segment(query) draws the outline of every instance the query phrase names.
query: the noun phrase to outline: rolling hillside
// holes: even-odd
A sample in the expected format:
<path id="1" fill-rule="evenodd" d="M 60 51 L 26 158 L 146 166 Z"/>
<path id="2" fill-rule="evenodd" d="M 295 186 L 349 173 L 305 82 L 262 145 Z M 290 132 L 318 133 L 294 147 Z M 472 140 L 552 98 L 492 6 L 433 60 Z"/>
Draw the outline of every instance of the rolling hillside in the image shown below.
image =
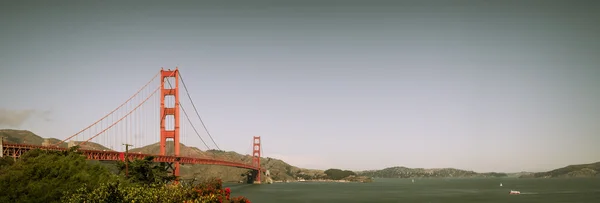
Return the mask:
<path id="1" fill-rule="evenodd" d="M 545 172 L 534 173 L 521 176 L 521 178 L 550 178 L 573 177 L 600 177 L 600 162 L 595 162 L 597 163 L 583 164 L 575 165 L 571 165 L 561 168 Z"/>
<path id="2" fill-rule="evenodd" d="M 404 178 L 427 177 L 489 177 L 507 177 L 507 174 L 503 173 L 477 173 L 473 171 L 469 171 L 451 168 L 429 169 L 418 168 L 396 167 L 391 167 L 379 170 L 375 170 L 361 171 L 357 172 L 358 175 L 377 178 Z"/>
<path id="3" fill-rule="evenodd" d="M 182 165 L 181 170 L 182 178 L 187 179 L 197 177 L 195 178 L 208 177 L 218 177 L 228 182 L 236 182 L 245 179 L 241 175 L 249 170 L 223 166 L 207 165 Z M 318 170 L 302 169 L 288 164 L 282 160 L 270 158 L 261 158 L 261 166 L 270 170 L 273 180 L 296 180 L 296 177 L 302 177 L 307 176 L 314 177 L 323 176 L 325 172 Z M 249 155 L 242 155 L 238 153 L 214 150 L 203 151 L 195 147 L 189 147 L 181 143 L 180 150 L 181 156 L 205 158 L 213 158 L 245 163 L 251 164 L 252 157 Z M 134 153 L 138 152 L 148 154 L 159 154 L 159 143 L 154 144 L 139 148 L 131 149 L 130 152 Z M 173 149 L 167 148 L 167 154 L 173 154 Z"/>
<path id="4" fill-rule="evenodd" d="M 53 144 L 61 141 L 55 138 L 43 138 L 37 135 L 32 132 L 24 130 L 0 129 L 0 137 L 4 137 L 4 141 L 8 143 L 24 144 L 41 145 L 45 142 L 48 144 Z M 103 150 L 112 151 L 112 150 L 101 145 L 93 142 L 87 142 L 81 149 L 98 150 Z M 68 143 L 62 143 L 58 146 L 64 148 L 68 147 Z M 79 142 L 74 142 L 75 144 Z"/>
<path id="5" fill-rule="evenodd" d="M 249 170 L 230 167 L 206 165 L 182 165 L 180 171 L 183 179 L 217 177 L 227 182 L 235 182 L 246 179 L 241 176 Z M 290 165 L 280 159 L 266 158 L 261 158 L 261 166 L 269 169 L 273 180 L 295 180 L 299 177 L 306 179 L 316 178 L 325 176 L 324 172 L 320 170 L 303 169 Z M 205 158 L 211 158 L 224 159 L 238 162 L 251 163 L 251 155 L 242 155 L 235 152 L 229 152 L 213 150 L 203 151 L 195 147 L 191 147 L 181 144 L 180 149 L 181 156 Z M 44 141 L 51 143 L 55 143 L 60 140 L 53 138 L 43 138 L 29 131 L 21 130 L 14 130 L 6 129 L 0 131 L 0 137 L 5 137 L 4 140 L 9 143 L 42 145 Z M 160 150 L 159 143 L 150 145 L 139 148 L 130 149 L 130 153 L 159 154 Z M 96 143 L 88 143 L 83 149 L 104 150 L 111 150 L 101 145 Z M 173 149 L 167 147 L 167 154 L 173 154 Z M 60 147 L 67 147 L 68 143 L 62 143 Z M 101 162 L 104 165 L 110 165 L 110 163 Z"/>

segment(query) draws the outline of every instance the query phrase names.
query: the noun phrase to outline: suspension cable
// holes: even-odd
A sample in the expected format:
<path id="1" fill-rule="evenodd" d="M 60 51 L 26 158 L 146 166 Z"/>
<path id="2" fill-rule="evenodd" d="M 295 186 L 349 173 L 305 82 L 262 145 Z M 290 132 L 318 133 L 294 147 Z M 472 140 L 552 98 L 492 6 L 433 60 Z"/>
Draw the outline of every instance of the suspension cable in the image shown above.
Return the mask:
<path id="1" fill-rule="evenodd" d="M 204 144 L 207 148 L 207 150 L 210 150 L 210 148 L 202 138 L 189 118 L 189 117 L 180 101 L 178 104 L 184 113 L 188 121 L 192 127 L 196 134 Z M 217 149 L 221 150 L 212 138 L 206 127 L 202 121 L 203 120 L 199 117 L 202 124 L 203 124 L 204 128 L 211 139 L 217 148 Z M 172 90 L 173 87 L 172 84 L 171 85 L 170 80 L 166 80 Z M 190 102 L 192 103 L 193 106 L 193 102 L 189 96 L 189 94 L 188 93 L 188 98 L 190 98 Z M 181 80 L 181 74 L 177 71 L 180 78 Z M 185 87 L 185 85 L 182 79 L 182 84 L 184 84 L 184 89 Z M 187 92 L 187 87 L 186 89 L 186 94 Z M 197 110 L 196 113 L 198 114 Z M 195 107 L 194 108 L 195 110 Z"/>
<path id="2" fill-rule="evenodd" d="M 180 107 L 182 110 L 187 119 L 191 126 L 194 131 L 203 143 L 207 148 L 209 151 L 210 149 L 210 148 L 206 143 L 201 137 L 193 124 L 190 119 L 188 115 L 181 104 L 182 103 L 179 103 Z"/>
<path id="3" fill-rule="evenodd" d="M 183 79 L 179 71 L 178 70 L 178 74 L 181 81 L 183 85 L 187 95 L 190 100 L 190 101 L 195 112 L 198 117 L 199 118 L 202 125 L 208 135 L 214 144 L 217 148 L 219 150 L 221 150 L 214 140 L 207 128 L 200 115 L 198 112 L 197 108 L 195 106 L 187 88 Z"/>
<path id="4" fill-rule="evenodd" d="M 157 92 L 161 89 L 159 86 L 158 88 L 154 90 L 150 96 L 149 96 L 143 101 L 139 104 L 133 109 L 126 114 L 126 115 L 122 117 L 114 123 L 99 133 L 86 140 L 85 142 L 79 144 L 79 145 L 83 145 L 92 139 L 103 133 L 114 126 L 121 121 L 126 118 L 132 113 L 135 111 L 150 98 Z"/>
<path id="5" fill-rule="evenodd" d="M 113 113 L 122 107 L 126 104 L 141 92 L 146 87 L 159 75 L 160 75 L 160 72 L 159 72 L 148 82 L 133 95 L 127 100 L 115 109 L 97 121 L 93 123 L 87 127 L 73 135 L 55 144 L 57 146 L 62 143 L 68 140 L 86 130 L 90 128 L 101 121 L 106 118 Z"/>

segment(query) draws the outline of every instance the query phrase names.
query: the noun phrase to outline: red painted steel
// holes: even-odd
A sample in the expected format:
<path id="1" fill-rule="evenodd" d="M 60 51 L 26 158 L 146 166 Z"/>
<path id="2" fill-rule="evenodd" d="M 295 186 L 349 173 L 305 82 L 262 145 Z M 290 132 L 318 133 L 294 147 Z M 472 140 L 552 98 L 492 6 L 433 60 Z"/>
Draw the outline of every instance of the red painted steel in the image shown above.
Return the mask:
<path id="1" fill-rule="evenodd" d="M 153 162 L 161 162 L 174 163 L 174 175 L 179 176 L 180 168 L 180 164 L 197 164 L 218 165 L 250 169 L 262 172 L 266 171 L 260 167 L 261 147 L 260 136 L 253 137 L 253 144 L 252 163 L 249 164 L 206 158 L 180 157 L 180 151 L 179 106 L 179 78 L 178 67 L 174 70 L 167 70 L 161 69 L 160 73 L 161 77 L 161 96 L 160 109 L 161 113 L 160 124 L 160 155 L 156 155 L 133 153 L 128 154 L 129 160 L 138 159 L 142 159 L 149 156 L 155 157 Z M 26 152 L 33 149 L 39 149 L 57 151 L 67 151 L 67 148 L 58 147 L 58 144 L 62 143 L 90 128 L 122 107 L 134 97 L 152 81 L 159 75 L 157 74 L 154 78 L 135 94 L 124 103 L 116 109 L 96 122 L 79 132 L 58 143 L 53 146 L 46 146 L 2 143 L 3 148 L 1 153 L 5 156 L 20 157 Z M 87 159 L 94 160 L 121 161 L 125 160 L 124 152 L 108 151 L 89 150 L 81 148 L 77 150 L 87 157 Z M 174 149 L 174 156 L 166 156 L 166 144 L 167 139 L 173 139 Z M 171 114 L 174 118 L 174 129 L 166 129 L 166 116 Z M 165 96 L 174 96 L 174 106 L 165 107 Z M 164 80 L 169 78 L 174 78 L 174 84 Z M 260 184 L 260 173 L 257 173 L 256 179 Z M 84 143 L 99 135 L 97 134 L 84 142 Z M 110 128 L 121 120 L 119 120 L 109 127 Z M 151 93 L 154 94 L 158 89 Z M 148 100 L 149 96 L 143 103 Z M 107 130 L 106 128 L 101 133 Z"/>
<path id="2" fill-rule="evenodd" d="M 252 166 L 257 167 L 255 168 L 260 168 L 261 147 L 261 145 L 260 136 L 254 136 L 253 139 L 253 155 L 252 153 L 253 161 Z M 260 182 L 260 173 L 257 173 L 255 181 L 257 181 L 259 184 Z"/>
<path id="3" fill-rule="evenodd" d="M 174 153 L 175 157 L 180 156 L 179 119 L 179 83 L 178 70 L 177 68 L 174 70 L 161 70 L 161 85 L 160 110 L 161 114 L 160 125 L 160 155 L 165 156 L 166 154 L 166 149 L 167 139 L 173 139 L 174 149 Z M 170 130 L 166 129 L 166 115 L 172 115 L 174 119 L 174 129 Z M 165 107 L 165 96 L 174 96 L 174 107 Z M 177 160 L 174 165 L 174 175 L 179 176 L 180 172 L 180 166 Z M 165 83 L 165 79 L 169 80 L 169 78 L 175 78 L 174 84 L 169 81 Z"/>
<path id="4" fill-rule="evenodd" d="M 265 171 L 259 167 L 243 163 L 222 160 L 203 158 L 184 157 L 174 156 L 168 156 L 132 153 L 128 153 L 129 160 L 140 159 L 151 156 L 155 157 L 153 161 L 156 162 L 179 163 L 184 164 L 193 164 L 216 165 L 228 166 L 233 167 L 263 171 Z M 69 149 L 60 147 L 19 144 L 13 144 L 3 143 L 3 155 L 18 158 L 26 152 L 33 149 L 39 149 L 57 151 L 66 151 Z M 116 161 L 124 161 L 124 152 L 108 151 L 91 150 L 79 149 L 78 152 L 81 152 L 88 159 L 93 160 Z"/>

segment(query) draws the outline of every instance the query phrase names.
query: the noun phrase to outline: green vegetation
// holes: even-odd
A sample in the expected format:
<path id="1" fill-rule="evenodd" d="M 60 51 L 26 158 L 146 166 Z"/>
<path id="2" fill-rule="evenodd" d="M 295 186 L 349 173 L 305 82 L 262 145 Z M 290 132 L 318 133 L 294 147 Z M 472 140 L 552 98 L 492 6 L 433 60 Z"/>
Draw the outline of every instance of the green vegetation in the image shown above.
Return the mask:
<path id="1" fill-rule="evenodd" d="M 210 165 L 181 165 L 180 171 L 182 176 L 181 179 L 187 180 L 192 179 L 199 179 L 218 178 L 226 182 L 245 182 L 246 177 L 241 175 L 247 173 L 247 170 L 233 167 Z M 261 166 L 270 169 L 271 177 L 274 181 L 293 181 L 301 178 L 306 180 L 319 179 L 323 179 L 327 176 L 323 170 L 317 170 L 298 168 L 278 159 L 270 158 L 261 158 Z M 190 147 L 180 143 L 180 156 L 206 158 L 214 158 L 251 164 L 252 158 L 250 155 L 243 155 L 232 151 L 214 150 L 203 151 L 195 147 Z M 7 142 L 19 144 L 29 144 L 42 145 L 44 141 L 48 141 L 53 144 L 60 140 L 52 138 L 45 139 L 29 131 L 4 129 L 6 130 L 0 130 L 0 136 L 4 136 Z M 147 146 L 130 149 L 130 153 L 159 154 L 160 150 L 159 143 L 155 143 Z M 103 146 L 95 143 L 88 143 L 81 149 L 107 150 L 111 150 Z M 98 163 L 108 168 L 113 172 L 118 172 L 113 163 L 93 161 L 87 160 L 91 163 Z M 173 148 L 167 148 L 167 154 L 173 154 Z M 67 143 L 61 143 L 61 147 L 67 147 Z"/>
<path id="2" fill-rule="evenodd" d="M 116 177 L 106 169 L 98 165 L 92 165 L 87 163 L 84 157 L 79 154 L 72 151 L 60 152 L 36 150 L 32 150 L 24 155 L 11 165 L 2 167 L 0 174 L 0 202 L 53 202 L 58 201 L 65 192 L 71 192 L 78 188 L 85 188 L 89 189 L 99 187 L 101 182 L 105 182 Z"/>
<path id="3" fill-rule="evenodd" d="M 140 202 L 144 203 L 165 202 L 182 202 L 223 203 L 249 203 L 250 201 L 243 197 L 237 197 L 231 198 L 229 188 L 222 188 L 221 180 L 215 179 L 192 186 L 157 184 L 124 183 L 118 181 L 103 183 L 96 189 L 81 188 L 72 193 L 67 193 L 65 197 L 60 201 L 69 203 L 86 202 L 94 203 L 107 202 Z"/>
<path id="4" fill-rule="evenodd" d="M 0 137 L 4 137 L 4 141 L 11 143 L 24 144 L 41 145 L 44 141 L 43 137 L 38 136 L 33 133 L 29 131 L 21 130 L 4 129 L 0 130 Z M 65 147 L 67 146 L 66 143 L 62 146 Z"/>
<path id="5" fill-rule="evenodd" d="M 361 171 L 356 173 L 359 175 L 377 178 L 404 178 L 427 177 L 507 177 L 507 174 L 503 173 L 477 173 L 472 171 L 468 171 L 450 168 L 434 169 L 413 168 L 399 167 L 392 167 L 379 170 L 375 170 Z"/>
<path id="6" fill-rule="evenodd" d="M 152 157 L 142 160 L 136 160 L 128 163 L 129 178 L 123 175 L 124 163 L 117 163 L 118 174 L 114 174 L 100 164 L 95 164 L 87 161 L 83 155 L 77 152 L 77 146 L 64 152 L 56 151 L 32 150 L 26 153 L 16 161 L 11 161 L 12 158 L 0 158 L 0 202 L 250 202 L 243 197 L 231 198 L 229 188 L 222 188 L 221 180 L 215 179 L 197 184 L 170 184 L 175 178 L 166 169 L 165 164 L 157 164 L 152 162 Z"/>
<path id="7" fill-rule="evenodd" d="M 132 182 L 140 183 L 148 185 L 157 184 L 165 184 L 173 181 L 177 178 L 171 174 L 167 169 L 167 163 L 155 163 L 151 161 L 155 158 L 153 157 L 147 157 L 142 160 L 136 160 L 128 163 L 129 171 L 127 179 Z M 125 175 L 126 170 L 126 166 L 125 162 L 117 162 L 117 167 L 120 175 Z"/>
<path id="8" fill-rule="evenodd" d="M 241 175 L 247 173 L 247 169 L 243 169 L 225 166 L 207 165 L 181 165 L 181 173 L 183 179 L 206 178 L 217 178 L 221 179 L 225 182 L 236 182 L 245 181 L 246 177 Z M 284 181 L 293 181 L 302 178 L 306 180 L 325 178 L 326 174 L 321 170 L 302 169 L 291 165 L 281 160 L 267 157 L 261 159 L 261 166 L 265 168 L 269 169 L 272 179 L 275 181 L 279 180 Z M 250 164 L 253 158 L 249 155 L 243 155 L 232 151 L 212 150 L 203 151 L 195 147 L 190 147 L 180 143 L 180 155 L 190 157 L 213 158 L 226 160 Z M 159 143 L 154 144 L 138 148 L 130 149 L 130 153 L 158 154 L 160 152 Z M 173 153 L 173 149 L 167 148 L 167 154 Z M 264 175 L 262 178 L 266 178 Z"/>
<path id="9" fill-rule="evenodd" d="M 333 180 L 341 180 L 348 177 L 352 176 L 356 176 L 356 173 L 353 172 L 348 170 L 334 169 L 329 169 L 323 172 L 326 174 L 327 174 L 327 178 Z"/>
<path id="10" fill-rule="evenodd" d="M 13 163 L 14 165 L 14 159 L 11 157 L 1 157 L 0 160 L 0 172 L 3 168 L 11 166 Z"/>
<path id="11" fill-rule="evenodd" d="M 302 179 L 309 181 L 313 180 L 320 181 L 338 181 L 361 182 L 372 182 L 372 178 L 363 176 L 358 176 L 355 172 L 347 170 L 338 169 L 332 168 L 322 172 L 317 170 L 313 170 L 317 173 L 308 173 L 305 171 L 301 172 L 296 175 L 297 178 Z"/>
<path id="12" fill-rule="evenodd" d="M 526 174 L 519 177 L 521 178 L 548 178 L 571 177 L 600 177 L 600 161 L 595 163 L 575 165 L 571 165 L 561 168 L 545 172 Z"/>
<path id="13" fill-rule="evenodd" d="M 4 129 L 0 129 L 0 137 L 4 137 L 4 141 L 8 143 L 22 144 L 37 145 L 54 144 L 62 141 L 54 138 L 49 138 L 45 139 L 29 131 L 23 130 Z M 99 144 L 93 142 L 89 142 L 81 147 L 82 149 L 99 150 L 103 150 L 112 151 L 112 150 Z M 60 147 L 67 148 L 69 144 L 65 142 L 58 145 Z M 74 144 L 81 142 L 73 142 Z"/>

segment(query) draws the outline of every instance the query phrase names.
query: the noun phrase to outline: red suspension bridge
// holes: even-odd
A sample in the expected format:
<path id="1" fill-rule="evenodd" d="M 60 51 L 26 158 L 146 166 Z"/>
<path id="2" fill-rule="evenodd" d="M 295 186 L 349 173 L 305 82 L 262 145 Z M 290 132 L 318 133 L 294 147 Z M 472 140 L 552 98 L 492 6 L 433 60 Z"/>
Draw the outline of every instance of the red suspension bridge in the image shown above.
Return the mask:
<path id="1" fill-rule="evenodd" d="M 190 141 L 196 138 L 188 135 L 195 134 L 207 149 L 220 149 L 203 122 L 194 104 L 178 69 L 168 71 L 163 69 L 133 95 L 119 106 L 95 122 L 69 137 L 56 143 L 36 145 L 4 143 L 0 145 L 3 156 L 19 157 L 24 153 L 30 150 L 35 149 L 62 151 L 68 150 L 64 143 L 68 143 L 68 146 L 80 146 L 78 150 L 91 160 L 120 161 L 136 159 L 142 159 L 149 156 L 153 156 L 155 162 L 164 162 L 168 164 L 174 175 L 180 176 L 180 164 L 197 164 L 218 165 L 248 169 L 252 170 L 252 178 L 255 183 L 260 183 L 260 174 L 267 171 L 260 166 L 261 148 L 260 137 L 253 137 L 252 150 L 252 163 L 246 163 L 220 159 L 213 157 L 191 157 L 182 155 L 180 149 L 180 142 Z M 159 154 L 124 153 L 128 145 L 145 146 L 156 142 L 156 138 L 160 139 Z M 185 107 L 191 106 L 197 117 L 190 117 L 180 99 L 179 87 L 182 83 L 190 104 Z M 210 139 L 213 148 L 204 140 L 194 125 L 194 118 L 201 123 L 202 127 Z M 179 120 L 184 118 L 188 121 L 182 124 Z M 104 148 L 94 143 L 109 147 Z"/>

